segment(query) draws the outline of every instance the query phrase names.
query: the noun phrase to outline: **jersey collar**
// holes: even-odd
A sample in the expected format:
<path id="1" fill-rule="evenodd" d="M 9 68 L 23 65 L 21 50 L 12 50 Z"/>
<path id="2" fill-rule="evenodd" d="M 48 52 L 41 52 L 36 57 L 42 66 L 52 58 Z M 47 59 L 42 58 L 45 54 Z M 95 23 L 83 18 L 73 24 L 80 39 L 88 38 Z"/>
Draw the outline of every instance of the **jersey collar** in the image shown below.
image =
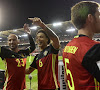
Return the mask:
<path id="1" fill-rule="evenodd" d="M 84 37 L 82 36 L 89 37 L 83 34 L 78 34 L 80 35 L 77 35 L 73 38 Z"/>

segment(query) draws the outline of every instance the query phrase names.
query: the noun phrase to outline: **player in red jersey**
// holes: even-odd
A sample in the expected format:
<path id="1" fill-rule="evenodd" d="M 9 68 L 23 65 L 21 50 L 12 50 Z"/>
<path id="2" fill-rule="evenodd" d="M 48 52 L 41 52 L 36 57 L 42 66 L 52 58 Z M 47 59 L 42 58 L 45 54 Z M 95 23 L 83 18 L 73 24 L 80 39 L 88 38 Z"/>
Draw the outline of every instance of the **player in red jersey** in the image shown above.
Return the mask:
<path id="1" fill-rule="evenodd" d="M 67 79 L 67 83 L 69 90 L 99 90 L 100 88 L 100 43 L 93 40 L 92 39 L 93 35 L 96 33 L 100 33 L 100 4 L 97 3 L 92 1 L 81 1 L 72 7 L 71 12 L 71 20 L 74 25 L 75 25 L 78 30 L 78 35 L 71 41 L 65 46 L 63 53 L 63 60 L 65 68 L 65 71 Z"/>
<path id="2" fill-rule="evenodd" d="M 18 37 L 14 34 L 10 34 L 8 37 L 8 41 L 9 49 L 8 49 L 4 47 L 0 47 L 0 56 L 5 63 L 6 65 L 6 72 L 5 74 L 6 78 L 3 90 L 21 90 L 25 89 L 25 72 L 26 60 L 26 56 L 30 54 L 28 53 L 31 53 L 35 48 L 35 44 L 32 37 L 31 36 L 30 29 L 29 31 L 28 27 L 26 23 L 24 26 L 24 29 L 28 35 L 30 43 L 30 47 L 28 47 L 28 48 L 24 50 L 20 50 L 19 51 L 18 46 L 19 41 L 18 43 Z"/>
<path id="3" fill-rule="evenodd" d="M 29 19 L 33 21 L 33 24 L 38 25 L 41 27 L 42 27 L 43 30 L 38 31 L 36 35 L 36 41 L 40 49 L 40 53 L 36 55 L 34 60 L 30 66 L 26 71 L 26 74 L 30 74 L 33 70 L 37 69 L 38 71 L 38 90 L 54 90 L 59 88 L 58 75 L 58 58 L 59 44 L 59 40 L 57 35 L 43 23 L 40 19 L 41 18 L 32 18 L 34 19 Z M 52 44 L 50 44 L 50 39 L 52 40 Z"/>

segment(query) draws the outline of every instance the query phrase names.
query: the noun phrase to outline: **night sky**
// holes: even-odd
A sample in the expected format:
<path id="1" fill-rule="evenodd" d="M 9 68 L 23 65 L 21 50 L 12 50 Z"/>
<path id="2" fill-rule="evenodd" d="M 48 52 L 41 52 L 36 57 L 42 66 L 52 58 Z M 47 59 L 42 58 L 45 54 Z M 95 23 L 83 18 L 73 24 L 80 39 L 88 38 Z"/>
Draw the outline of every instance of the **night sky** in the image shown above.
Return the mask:
<path id="1" fill-rule="evenodd" d="M 30 25 L 31 25 L 31 21 L 30 21 L 26 18 L 33 17 L 37 17 L 41 18 L 44 23 L 48 24 L 48 23 L 50 24 L 54 22 L 61 21 L 61 22 L 70 20 L 70 10 L 72 6 L 76 3 L 80 1 L 84 1 L 82 0 L 0 0 L 0 31 L 5 30 L 15 29 L 22 28 L 25 22 L 26 23 Z M 100 0 L 94 0 L 96 1 L 100 3 Z"/>

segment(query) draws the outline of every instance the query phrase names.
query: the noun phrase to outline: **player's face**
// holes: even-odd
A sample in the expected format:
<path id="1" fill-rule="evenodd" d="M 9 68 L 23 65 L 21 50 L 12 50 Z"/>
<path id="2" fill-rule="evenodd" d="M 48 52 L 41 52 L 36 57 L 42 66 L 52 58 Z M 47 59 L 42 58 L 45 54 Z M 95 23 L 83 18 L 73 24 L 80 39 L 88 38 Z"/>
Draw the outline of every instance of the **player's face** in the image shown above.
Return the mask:
<path id="1" fill-rule="evenodd" d="M 38 33 L 36 37 L 36 41 L 39 47 L 42 49 L 46 48 L 48 44 L 47 45 L 48 40 L 45 35 L 45 34 L 41 32 L 39 33 Z"/>
<path id="2" fill-rule="evenodd" d="M 8 44 L 11 50 L 15 50 L 18 46 L 18 38 L 14 35 L 10 35 L 8 38 Z"/>
<path id="3" fill-rule="evenodd" d="M 94 23 L 95 29 L 94 33 L 100 33 L 100 7 L 98 8 L 97 9 L 97 10 L 95 14 L 95 19 Z"/>

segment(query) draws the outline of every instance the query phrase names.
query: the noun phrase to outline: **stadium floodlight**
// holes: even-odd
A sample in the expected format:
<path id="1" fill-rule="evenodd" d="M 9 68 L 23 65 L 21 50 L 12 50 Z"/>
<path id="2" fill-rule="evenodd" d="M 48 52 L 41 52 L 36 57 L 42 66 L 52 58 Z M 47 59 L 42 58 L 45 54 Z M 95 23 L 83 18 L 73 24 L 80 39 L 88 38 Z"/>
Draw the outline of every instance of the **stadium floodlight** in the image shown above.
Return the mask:
<path id="1" fill-rule="evenodd" d="M 26 37 L 29 35 L 25 34 L 23 35 L 20 36 Z"/>
<path id="2" fill-rule="evenodd" d="M 63 24 L 60 22 L 56 22 L 58 23 L 53 23 L 53 26 L 61 26 Z"/>
<path id="3" fill-rule="evenodd" d="M 36 30 L 37 28 L 37 26 L 34 26 L 29 28 L 32 29 Z"/>
<path id="4" fill-rule="evenodd" d="M 69 35 L 65 35 L 63 36 L 67 36 Z"/>
<path id="5" fill-rule="evenodd" d="M 21 37 L 21 35 L 18 35 L 18 37 Z"/>
<path id="6" fill-rule="evenodd" d="M 18 30 L 16 29 L 12 30 L 15 32 Z"/>
<path id="7" fill-rule="evenodd" d="M 71 28 L 69 29 L 65 30 L 69 32 L 75 31 L 75 28 Z"/>
<path id="8" fill-rule="evenodd" d="M 1 37 L 0 39 L 2 39 Z"/>

